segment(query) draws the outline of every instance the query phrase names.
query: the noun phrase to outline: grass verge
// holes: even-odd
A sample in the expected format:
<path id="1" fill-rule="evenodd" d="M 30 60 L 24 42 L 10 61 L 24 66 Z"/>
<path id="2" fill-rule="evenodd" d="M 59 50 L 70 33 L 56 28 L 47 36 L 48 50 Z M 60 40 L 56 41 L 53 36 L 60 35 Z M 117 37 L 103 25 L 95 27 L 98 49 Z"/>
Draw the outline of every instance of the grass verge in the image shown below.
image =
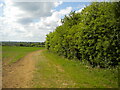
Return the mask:
<path id="1" fill-rule="evenodd" d="M 33 87 L 38 88 L 118 88 L 118 70 L 116 69 L 107 69 L 95 68 L 91 68 L 91 66 L 83 64 L 82 62 L 75 60 L 69 60 L 57 55 L 57 54 L 52 53 L 47 51 L 44 51 L 37 57 L 38 61 L 36 67 L 35 76 L 33 80 L 34 84 Z"/>

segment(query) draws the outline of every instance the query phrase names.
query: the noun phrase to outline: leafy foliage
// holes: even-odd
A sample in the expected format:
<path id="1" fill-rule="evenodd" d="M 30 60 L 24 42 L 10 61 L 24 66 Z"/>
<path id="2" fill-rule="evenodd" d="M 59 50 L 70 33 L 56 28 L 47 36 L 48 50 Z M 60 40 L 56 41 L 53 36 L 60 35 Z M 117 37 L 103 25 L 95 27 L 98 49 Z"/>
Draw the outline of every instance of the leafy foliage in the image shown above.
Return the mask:
<path id="1" fill-rule="evenodd" d="M 119 12 L 120 6 L 120 2 L 95 2 L 85 8 L 79 13 L 72 12 L 68 15 L 70 16 L 65 16 L 64 19 L 61 20 L 62 24 L 62 25 L 57 27 L 54 32 L 52 32 L 46 36 L 46 48 L 51 51 L 54 52 L 59 53 L 57 54 L 62 55 L 70 59 L 75 58 L 76 58 L 82 61 L 88 61 L 93 67 L 96 66 L 105 67 L 112 66 L 117 66 L 120 59 L 119 53 L 120 53 L 120 10 Z"/>

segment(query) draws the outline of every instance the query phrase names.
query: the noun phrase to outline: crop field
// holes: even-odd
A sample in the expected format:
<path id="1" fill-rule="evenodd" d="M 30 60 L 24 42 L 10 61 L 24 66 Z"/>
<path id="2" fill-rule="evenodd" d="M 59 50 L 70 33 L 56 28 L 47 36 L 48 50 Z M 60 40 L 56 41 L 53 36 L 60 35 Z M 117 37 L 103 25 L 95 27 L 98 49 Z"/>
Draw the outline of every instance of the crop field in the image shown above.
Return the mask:
<path id="1" fill-rule="evenodd" d="M 9 46 L 2 46 L 2 60 L 3 62 L 7 62 L 7 64 L 10 64 L 15 62 L 26 55 L 27 53 L 38 50 L 42 49 L 42 46 L 41 48 L 39 47 L 23 47 Z"/>

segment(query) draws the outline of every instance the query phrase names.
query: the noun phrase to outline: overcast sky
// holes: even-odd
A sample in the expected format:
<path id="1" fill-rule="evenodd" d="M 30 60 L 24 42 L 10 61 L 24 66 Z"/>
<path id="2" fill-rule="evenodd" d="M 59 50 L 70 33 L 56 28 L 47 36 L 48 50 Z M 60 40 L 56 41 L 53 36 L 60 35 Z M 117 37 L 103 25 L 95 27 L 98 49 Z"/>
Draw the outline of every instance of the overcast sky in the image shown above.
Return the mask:
<path id="1" fill-rule="evenodd" d="M 61 2 L 63 1 L 55 2 L 12 2 L 12 0 L 0 0 L 0 37 L 1 35 L 0 41 L 23 41 L 40 42 L 45 41 L 46 34 L 47 34 L 50 32 L 54 31 L 57 26 L 61 25 L 60 19 L 64 17 L 64 15 L 67 15 L 72 11 L 76 10 L 76 12 L 80 12 L 86 5 L 90 5 L 90 2 Z"/>

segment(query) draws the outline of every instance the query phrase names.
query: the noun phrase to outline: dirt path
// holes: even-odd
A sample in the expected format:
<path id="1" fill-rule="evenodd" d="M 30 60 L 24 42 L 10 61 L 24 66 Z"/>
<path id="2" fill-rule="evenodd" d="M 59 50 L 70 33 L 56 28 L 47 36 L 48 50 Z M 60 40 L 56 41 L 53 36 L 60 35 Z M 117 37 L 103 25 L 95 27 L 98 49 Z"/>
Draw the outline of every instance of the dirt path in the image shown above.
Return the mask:
<path id="1" fill-rule="evenodd" d="M 35 64 L 37 60 L 37 59 L 34 58 L 34 56 L 40 55 L 38 54 L 44 50 L 37 50 L 39 51 L 32 52 L 28 54 L 23 58 L 21 59 L 17 62 L 11 65 L 3 67 L 3 72 L 2 79 L 3 79 L 2 83 L 2 87 L 5 88 L 26 88 L 30 87 L 28 88 L 32 87 L 32 81 L 33 75 L 35 68 Z"/>

